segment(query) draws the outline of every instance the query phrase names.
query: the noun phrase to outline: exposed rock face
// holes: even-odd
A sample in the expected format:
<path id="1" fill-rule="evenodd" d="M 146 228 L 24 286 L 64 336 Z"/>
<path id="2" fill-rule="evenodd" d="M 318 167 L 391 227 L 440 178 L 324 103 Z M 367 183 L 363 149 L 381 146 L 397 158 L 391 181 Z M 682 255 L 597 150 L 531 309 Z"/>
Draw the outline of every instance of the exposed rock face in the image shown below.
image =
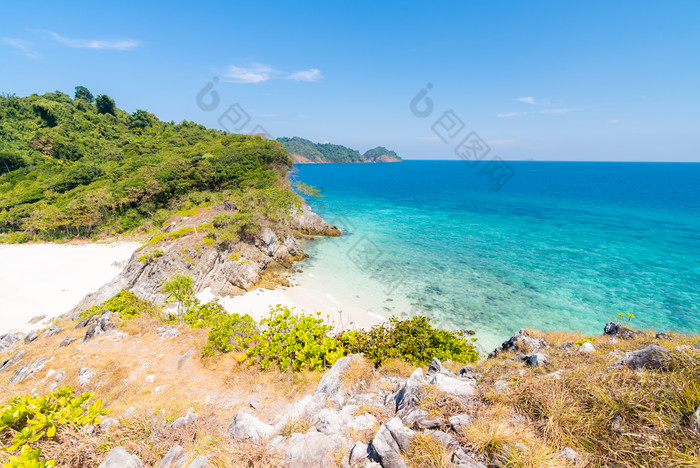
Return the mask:
<path id="1" fill-rule="evenodd" d="M 291 230 L 300 234 L 333 236 L 341 234 L 339 229 L 327 223 L 304 204 L 296 216 L 291 220 L 288 227 L 281 227 L 279 232 L 265 226 L 244 242 L 239 243 L 229 250 L 206 245 L 206 230 L 196 230 L 199 225 L 209 221 L 216 215 L 230 209 L 218 207 L 207 212 L 195 221 L 187 220 L 168 228 L 170 233 L 184 229 L 190 229 L 185 235 L 172 237 L 163 236 L 162 241 L 144 246 L 132 255 L 125 268 L 119 276 L 93 293 L 86 296 L 69 314 L 70 318 L 75 318 L 79 312 L 105 301 L 123 290 L 131 291 L 140 298 L 162 305 L 168 297 L 162 291 L 162 285 L 175 275 L 184 274 L 195 280 L 195 293 L 210 287 L 212 293 L 222 296 L 234 296 L 254 288 L 261 281 L 263 273 L 272 268 L 285 268 L 306 256 L 294 236 L 285 232 Z M 156 250 L 159 256 L 153 255 Z"/>
<path id="2" fill-rule="evenodd" d="M 4 350 L 9 348 L 19 341 L 24 335 L 18 332 L 10 332 L 12 333 L 7 333 L 0 335 L 0 351 Z"/>
<path id="3" fill-rule="evenodd" d="M 528 354 L 542 350 L 547 346 L 543 339 L 537 339 L 530 337 L 525 329 L 522 329 L 517 332 L 508 340 L 504 342 L 500 348 L 496 348 L 493 352 L 489 354 L 489 357 L 494 357 L 503 352 L 512 352 Z"/>
<path id="4" fill-rule="evenodd" d="M 329 224 L 318 215 L 314 213 L 307 204 L 303 205 L 301 213 L 290 222 L 290 227 L 295 230 L 303 234 L 308 235 L 339 236 L 342 234 L 336 226 L 332 226 Z"/>
<path id="5" fill-rule="evenodd" d="M 662 347 L 652 344 L 641 350 L 630 352 L 626 352 L 623 358 L 615 365 L 625 365 L 634 370 L 651 369 L 659 369 L 664 368 L 667 364 L 667 360 L 669 355 L 669 351 Z"/>
<path id="6" fill-rule="evenodd" d="M 173 429 L 182 429 L 187 427 L 196 423 L 198 419 L 198 414 L 194 412 L 194 408 L 189 408 L 188 412 L 187 412 L 186 416 L 180 417 L 175 420 L 170 426 Z"/>
<path id="7" fill-rule="evenodd" d="M 26 364 L 18 369 L 12 376 L 9 381 L 9 383 L 13 383 L 20 382 L 26 379 L 42 369 L 46 362 L 43 358 L 39 357 L 34 361 Z"/>
<path id="8" fill-rule="evenodd" d="M 186 455 L 182 447 L 178 444 L 172 446 L 165 456 L 162 461 L 158 464 L 157 468 L 175 468 L 181 466 L 186 459 Z"/>
<path id="9" fill-rule="evenodd" d="M 97 336 L 103 335 L 111 330 L 117 329 L 118 327 L 119 318 L 115 316 L 110 310 L 103 310 L 102 314 L 98 316 L 94 316 L 77 324 L 75 328 L 88 328 L 82 341 L 87 341 Z"/>
<path id="10" fill-rule="evenodd" d="M 585 342 L 579 347 L 578 352 L 583 353 L 592 353 L 596 350 L 595 349 L 594 345 L 590 342 L 586 341 L 588 342 Z"/>
<path id="11" fill-rule="evenodd" d="M 304 468 L 328 467 L 329 468 L 335 466 L 331 455 L 335 451 L 349 445 L 349 441 L 341 437 L 331 436 L 317 432 L 308 432 L 304 434 L 298 433 L 293 434 L 286 443 L 286 449 L 284 457 L 286 466 Z"/>
<path id="12" fill-rule="evenodd" d="M 234 439 L 251 439 L 256 440 L 265 439 L 272 436 L 275 432 L 275 428 L 268 424 L 264 423 L 254 416 L 238 411 L 227 428 L 227 434 Z"/>
<path id="13" fill-rule="evenodd" d="M 26 353 L 26 351 L 25 350 L 21 350 L 19 351 L 9 358 L 0 363 L 0 372 L 8 370 L 14 363 L 19 361 Z"/>
<path id="14" fill-rule="evenodd" d="M 142 462 L 134 455 L 129 454 L 123 447 L 116 447 L 110 452 L 98 468 L 143 468 Z"/>

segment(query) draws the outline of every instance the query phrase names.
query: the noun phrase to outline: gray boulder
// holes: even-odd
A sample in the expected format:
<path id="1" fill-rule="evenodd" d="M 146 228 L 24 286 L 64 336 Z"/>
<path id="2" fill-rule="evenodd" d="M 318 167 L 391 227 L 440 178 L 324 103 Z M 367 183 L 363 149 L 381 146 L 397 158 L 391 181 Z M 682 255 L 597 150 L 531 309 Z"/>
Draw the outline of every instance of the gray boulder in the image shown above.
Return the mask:
<path id="1" fill-rule="evenodd" d="M 385 425 L 398 445 L 401 451 L 407 451 L 411 440 L 413 439 L 414 435 L 413 431 L 404 426 L 400 418 L 394 417 L 385 423 Z"/>
<path id="2" fill-rule="evenodd" d="M 582 465 L 583 461 L 579 453 L 570 447 L 566 447 L 557 453 L 557 456 L 559 459 L 567 461 L 571 465 L 577 466 Z"/>
<path id="3" fill-rule="evenodd" d="M 210 465 L 208 460 L 206 456 L 200 455 L 199 454 L 187 468 L 208 468 Z"/>
<path id="4" fill-rule="evenodd" d="M 51 323 L 48 327 L 47 331 L 44 334 L 45 337 L 50 337 L 62 332 L 64 330 L 53 323 Z"/>
<path id="5" fill-rule="evenodd" d="M 169 450 L 163 459 L 157 466 L 157 468 L 178 468 L 178 466 L 185 461 L 187 457 L 182 447 L 178 443 Z"/>
<path id="6" fill-rule="evenodd" d="M 421 395 L 421 386 L 426 383 L 423 377 L 422 369 L 417 368 L 406 381 L 403 388 L 396 394 L 395 400 L 397 412 L 402 411 L 409 411 L 415 407 Z"/>
<path id="7" fill-rule="evenodd" d="M 475 420 L 469 415 L 464 413 L 462 414 L 454 415 L 449 418 L 449 424 L 456 430 L 467 427 L 469 425 Z"/>
<path id="8" fill-rule="evenodd" d="M 338 434 L 343 433 L 349 419 L 346 414 L 335 409 L 329 408 L 324 408 L 318 413 L 317 418 L 318 419 L 315 425 L 316 429 L 321 433 L 328 435 Z"/>
<path id="9" fill-rule="evenodd" d="M 290 227 L 295 230 L 303 234 L 310 235 L 336 236 L 340 236 L 341 232 L 336 226 L 332 226 L 311 210 L 311 208 L 306 204 L 304 204 L 301 210 L 297 212 L 290 222 Z"/>
<path id="10" fill-rule="evenodd" d="M 350 451 L 349 460 L 349 464 L 354 467 L 355 466 L 363 466 L 370 461 L 370 453 L 369 446 L 361 442 L 356 442 L 353 446 Z"/>
<path id="11" fill-rule="evenodd" d="M 478 461 L 471 456 L 466 453 L 463 449 L 459 448 L 455 452 L 453 456 L 453 461 L 455 465 L 455 468 L 487 468 L 486 465 Z"/>
<path id="12" fill-rule="evenodd" d="M 350 445 L 349 441 L 341 437 L 331 436 L 317 432 L 308 432 L 304 434 L 296 433 L 291 436 L 287 443 L 287 448 L 285 452 L 285 460 L 286 466 L 304 468 L 328 467 L 329 468 L 335 466 L 332 457 L 332 453 Z"/>
<path id="13" fill-rule="evenodd" d="M 78 339 L 74 337 L 67 337 L 63 339 L 59 345 L 59 347 L 62 347 L 70 345 L 72 343 Z"/>
<path id="14" fill-rule="evenodd" d="M 353 360 L 358 360 L 365 359 L 360 355 L 355 354 L 346 356 L 338 360 L 324 375 L 321 379 L 313 395 L 314 400 L 323 406 L 326 406 L 328 401 L 332 401 L 336 406 L 341 407 L 346 403 L 347 397 L 343 384 L 343 376 L 348 370 Z"/>
<path id="15" fill-rule="evenodd" d="M 12 333 L 7 333 L 0 335 L 0 351 L 4 350 L 9 348 L 19 341 L 24 335 L 18 332 L 10 332 Z"/>
<path id="16" fill-rule="evenodd" d="M 110 311 L 104 310 L 101 315 L 92 317 L 86 321 L 84 327 L 88 328 L 83 340 L 87 341 L 97 336 L 103 335 L 109 331 L 117 328 L 119 326 L 115 322 L 119 319 Z"/>
<path id="17" fill-rule="evenodd" d="M 547 363 L 547 356 L 541 353 L 536 353 L 526 357 L 525 361 L 529 366 L 534 367 L 538 367 L 543 365 Z"/>
<path id="18" fill-rule="evenodd" d="M 238 411 L 227 428 L 227 434 L 234 439 L 248 439 L 257 440 L 269 438 L 276 432 L 274 427 L 259 420 L 259 419 L 252 415 Z"/>
<path id="19" fill-rule="evenodd" d="M 465 399 L 471 397 L 475 392 L 476 386 L 476 382 L 473 378 L 467 377 L 458 378 L 442 373 L 438 373 L 433 378 L 430 383 L 435 385 L 440 391 L 453 395 L 459 398 Z"/>
<path id="20" fill-rule="evenodd" d="M 594 346 L 591 342 L 587 341 L 586 341 L 579 347 L 578 352 L 583 353 L 592 353 L 596 350 Z"/>
<path id="21" fill-rule="evenodd" d="M 110 428 L 116 427 L 120 424 L 118 419 L 111 417 L 107 417 L 100 421 L 98 424 L 99 429 L 103 432 L 107 432 Z"/>
<path id="22" fill-rule="evenodd" d="M 31 330 L 24 338 L 24 343 L 28 344 L 34 341 L 38 338 L 38 335 L 36 331 L 35 330 Z"/>
<path id="23" fill-rule="evenodd" d="M 571 341 L 567 341 L 558 347 L 558 350 L 570 350 L 574 348 L 576 344 L 575 342 Z"/>
<path id="24" fill-rule="evenodd" d="M 652 369 L 661 369 L 666 367 L 669 354 L 668 350 L 662 347 L 652 344 L 641 350 L 630 352 L 626 352 L 622 360 L 615 364 L 618 366 L 625 365 L 633 370 Z"/>
<path id="25" fill-rule="evenodd" d="M 40 357 L 33 362 L 28 363 L 18 369 L 12 376 L 9 381 L 9 384 L 23 381 L 42 369 L 47 361 Z"/>
<path id="26" fill-rule="evenodd" d="M 98 468 L 143 468 L 143 465 L 139 459 L 139 458 L 134 455 L 129 454 L 123 447 L 117 447 L 112 449 L 104 460 L 99 466 Z"/>
<path id="27" fill-rule="evenodd" d="M 177 418 L 176 420 L 171 423 L 170 428 L 176 430 L 185 428 L 196 423 L 198 419 L 198 414 L 194 412 L 194 408 L 189 408 L 187 413 L 185 416 Z"/>
<path id="28" fill-rule="evenodd" d="M 401 455 L 400 447 L 386 426 L 387 425 L 382 425 L 373 439 L 371 446 L 373 451 L 379 458 L 383 468 L 406 468 L 407 466 L 405 459 Z"/>
<path id="29" fill-rule="evenodd" d="M 9 358 L 3 361 L 0 365 L 0 372 L 8 370 L 13 364 L 17 362 L 26 354 L 25 350 L 20 350 Z"/>
<path id="30" fill-rule="evenodd" d="M 442 431 L 436 430 L 426 430 L 425 433 L 431 436 L 441 443 L 445 447 L 450 450 L 454 452 L 459 448 L 459 444 L 456 438 L 449 434 Z"/>

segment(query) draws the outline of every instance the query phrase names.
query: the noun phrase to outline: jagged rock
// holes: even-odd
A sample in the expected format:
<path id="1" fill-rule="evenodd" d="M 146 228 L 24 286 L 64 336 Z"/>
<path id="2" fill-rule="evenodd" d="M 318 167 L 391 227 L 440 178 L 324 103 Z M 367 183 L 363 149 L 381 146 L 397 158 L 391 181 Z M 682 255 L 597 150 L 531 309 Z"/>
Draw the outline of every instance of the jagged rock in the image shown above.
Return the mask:
<path id="1" fill-rule="evenodd" d="M 525 361 L 529 366 L 534 367 L 538 367 L 547 363 L 547 356 L 541 353 L 536 353 L 526 357 Z"/>
<path id="2" fill-rule="evenodd" d="M 170 426 L 171 429 L 182 429 L 188 426 L 196 423 L 198 419 L 198 414 L 194 412 L 194 408 L 189 408 L 187 413 L 185 416 L 177 418 Z"/>
<path id="3" fill-rule="evenodd" d="M 429 380 L 434 376 L 440 373 L 453 377 L 455 376 L 453 372 L 443 366 L 443 365 L 438 359 L 434 357 L 430 365 L 426 374 L 426 378 Z M 461 375 L 461 370 L 460 373 Z"/>
<path id="4" fill-rule="evenodd" d="M 51 337 L 63 331 L 64 330 L 53 323 L 51 323 L 48 327 L 47 331 L 44 334 L 45 337 Z"/>
<path id="5" fill-rule="evenodd" d="M 632 339 L 636 335 L 640 334 L 643 332 L 633 330 L 617 322 L 610 322 L 605 325 L 604 330 L 604 335 L 611 335 L 619 338 L 626 339 Z"/>
<path id="6" fill-rule="evenodd" d="M 30 343 L 34 341 L 38 338 L 38 335 L 36 331 L 32 330 L 24 337 L 24 343 Z"/>
<path id="7" fill-rule="evenodd" d="M 669 351 L 662 347 L 652 344 L 641 350 L 630 352 L 626 352 L 622 360 L 615 364 L 617 366 L 625 365 L 634 370 L 649 369 L 660 369 L 666 366 Z"/>
<path id="8" fill-rule="evenodd" d="M 310 235 L 339 236 L 342 234 L 336 226 L 332 226 L 311 210 L 311 209 L 308 205 L 304 204 L 300 212 L 291 220 L 290 225 L 291 228 L 298 231 L 303 234 Z"/>
<path id="9" fill-rule="evenodd" d="M 210 465 L 208 460 L 206 456 L 200 455 L 199 454 L 187 468 L 208 468 Z"/>
<path id="10" fill-rule="evenodd" d="M 89 384 L 91 379 L 96 375 L 94 371 L 87 367 L 82 367 L 79 371 L 78 380 L 77 378 L 78 383 L 82 386 L 86 386 Z"/>
<path id="11" fill-rule="evenodd" d="M 406 462 L 401 455 L 399 446 L 386 426 L 387 425 L 382 425 L 373 439 L 371 446 L 373 451 L 379 458 L 383 468 L 406 468 L 407 466 Z"/>
<path id="12" fill-rule="evenodd" d="M 35 316 L 28 321 L 29 322 L 27 323 L 32 325 L 37 323 L 46 318 L 46 317 L 45 313 L 44 315 Z"/>
<path id="13" fill-rule="evenodd" d="M 443 373 L 437 373 L 431 381 L 438 389 L 446 393 L 448 393 L 462 399 L 470 397 L 474 394 L 476 386 L 476 381 L 471 378 L 456 378 Z"/>
<path id="14" fill-rule="evenodd" d="M 349 368 L 353 360 L 360 360 L 365 359 L 360 355 L 355 354 L 346 356 L 338 360 L 324 375 L 321 379 L 313 395 L 314 401 L 323 402 L 324 407 L 327 401 L 332 401 L 336 406 L 341 407 L 345 404 L 347 397 L 346 393 L 343 387 L 343 376 Z"/>
<path id="15" fill-rule="evenodd" d="M 455 468 L 487 468 L 487 466 L 480 462 L 476 460 L 465 452 L 460 448 L 455 451 L 453 458 L 453 462 L 455 463 Z"/>
<path id="16" fill-rule="evenodd" d="M 89 328 L 88 329 L 83 339 L 86 342 L 96 336 L 102 335 L 113 329 L 115 329 L 119 326 L 114 322 L 115 318 L 113 312 L 104 309 L 100 316 L 94 316 L 87 320 L 84 326 Z"/>
<path id="17" fill-rule="evenodd" d="M 184 354 L 178 358 L 177 365 L 177 369 L 181 371 L 182 368 L 188 360 L 195 352 L 195 348 L 191 348 Z M 179 335 L 179 330 L 178 333 Z"/>
<path id="18" fill-rule="evenodd" d="M 583 353 L 592 353 L 596 350 L 595 349 L 594 345 L 590 342 L 586 341 L 588 342 L 585 342 L 579 347 L 578 352 Z"/>
<path id="19" fill-rule="evenodd" d="M 557 453 L 558 458 L 566 461 L 572 465 L 577 466 L 582 465 L 583 461 L 579 453 L 570 447 L 566 447 Z"/>
<path id="20" fill-rule="evenodd" d="M 656 339 L 658 339 L 672 341 L 674 338 L 666 333 L 658 333 L 655 335 Z"/>
<path id="21" fill-rule="evenodd" d="M 339 411 L 331 408 L 324 408 L 317 415 L 318 420 L 315 425 L 315 428 L 321 433 L 328 435 L 338 434 L 342 432 L 349 418 Z"/>
<path id="22" fill-rule="evenodd" d="M 0 335 L 0 351 L 4 350 L 9 348 L 19 341 L 24 335 L 18 332 L 10 332 L 12 333 L 7 333 Z"/>
<path id="23" fill-rule="evenodd" d="M 502 343 L 501 348 L 496 348 L 493 352 L 489 354 L 489 358 L 492 358 L 503 352 L 530 353 L 534 353 L 545 348 L 546 344 L 543 339 L 536 339 L 529 336 L 526 330 L 522 329 L 517 332 L 508 340 Z"/>
<path id="24" fill-rule="evenodd" d="M 55 382 L 59 382 L 63 380 L 65 377 L 65 372 L 61 370 L 56 373 L 54 378 Z"/>
<path id="25" fill-rule="evenodd" d="M 574 348 L 575 346 L 575 342 L 571 341 L 566 341 L 558 347 L 558 350 L 570 350 Z"/>
<path id="26" fill-rule="evenodd" d="M 456 451 L 459 447 L 459 444 L 455 437 L 449 434 L 442 431 L 436 430 L 426 430 L 425 433 L 433 437 L 440 442 L 443 446 L 452 451 Z"/>
<path id="27" fill-rule="evenodd" d="M 344 438 L 336 436 L 331 436 L 317 432 L 308 432 L 304 434 L 295 433 L 288 439 L 285 455 L 285 460 L 286 466 L 303 468 L 330 467 L 334 466 L 332 458 L 332 453 L 344 447 L 349 446 L 350 442 Z"/>
<path id="28" fill-rule="evenodd" d="M 397 394 L 395 398 L 397 412 L 402 411 L 408 411 L 415 408 L 421 394 L 421 386 L 425 384 L 422 369 L 417 368 L 406 381 L 405 385 Z"/>
<path id="29" fill-rule="evenodd" d="M 78 339 L 74 337 L 67 337 L 63 339 L 59 345 L 59 347 L 62 347 L 70 345 L 72 343 Z"/>
<path id="30" fill-rule="evenodd" d="M 104 460 L 99 466 L 98 468 L 144 468 L 139 458 L 134 455 L 129 454 L 123 447 L 117 447 L 112 449 Z"/>
<path id="31" fill-rule="evenodd" d="M 449 418 L 449 424 L 456 430 L 460 428 L 464 428 L 471 424 L 475 420 L 469 415 L 465 413 L 461 414 L 455 415 Z"/>
<path id="32" fill-rule="evenodd" d="M 228 426 L 227 433 L 232 439 L 249 439 L 258 440 L 270 437 L 275 433 L 275 428 L 268 424 L 264 423 L 254 416 L 249 414 L 238 411 Z"/>
<path id="33" fill-rule="evenodd" d="M 370 461 L 370 455 L 369 446 L 361 442 L 356 442 L 350 450 L 349 461 L 350 466 L 362 466 Z"/>
<path id="34" fill-rule="evenodd" d="M 413 431 L 408 428 L 404 426 L 400 418 L 394 417 L 385 423 L 386 428 L 388 429 L 394 439 L 397 443 L 400 449 L 404 452 L 408 450 L 410 442 L 414 435 Z"/>
<path id="35" fill-rule="evenodd" d="M 26 350 L 20 350 L 9 358 L 3 361 L 0 365 L 0 372 L 8 370 L 14 363 L 18 361 L 26 354 Z"/>
<path id="36" fill-rule="evenodd" d="M 405 411 L 401 418 L 403 423 L 407 426 L 410 427 L 417 425 L 418 421 L 423 420 L 421 419 L 429 418 L 429 413 L 422 409 L 418 408 L 414 408 L 406 412 Z"/>
<path id="37" fill-rule="evenodd" d="M 182 447 L 178 443 L 177 445 L 172 446 L 163 459 L 157 466 L 157 468 L 177 468 L 185 461 L 187 457 Z"/>
<path id="38" fill-rule="evenodd" d="M 111 417 L 107 417 L 102 420 L 98 424 L 99 429 L 103 432 L 107 432 L 110 428 L 119 426 L 119 420 L 115 418 Z"/>
<path id="39" fill-rule="evenodd" d="M 357 431 L 363 431 L 372 428 L 377 423 L 377 418 L 373 415 L 369 413 L 366 413 L 361 415 L 353 417 L 346 425 L 346 429 L 351 429 Z"/>
<path id="40" fill-rule="evenodd" d="M 37 372 L 43 368 L 46 362 L 47 361 L 40 357 L 33 362 L 28 363 L 18 369 L 9 380 L 9 384 L 23 381 Z"/>
<path id="41" fill-rule="evenodd" d="M 465 365 L 465 366 L 461 368 L 459 372 L 460 376 L 468 376 L 474 373 L 473 367 L 469 365 Z"/>
<path id="42" fill-rule="evenodd" d="M 155 333 L 161 335 L 161 339 L 173 338 L 179 336 L 180 332 L 176 326 L 172 325 L 167 325 L 169 326 L 164 326 L 156 328 Z"/>
<path id="43" fill-rule="evenodd" d="M 440 427 L 444 425 L 444 420 L 440 417 L 426 417 L 428 418 L 423 418 L 416 421 L 415 426 L 420 429 L 435 429 Z"/>
<path id="44" fill-rule="evenodd" d="M 700 433 L 700 406 L 699 406 L 691 417 L 691 426 L 692 430 L 697 432 Z"/>

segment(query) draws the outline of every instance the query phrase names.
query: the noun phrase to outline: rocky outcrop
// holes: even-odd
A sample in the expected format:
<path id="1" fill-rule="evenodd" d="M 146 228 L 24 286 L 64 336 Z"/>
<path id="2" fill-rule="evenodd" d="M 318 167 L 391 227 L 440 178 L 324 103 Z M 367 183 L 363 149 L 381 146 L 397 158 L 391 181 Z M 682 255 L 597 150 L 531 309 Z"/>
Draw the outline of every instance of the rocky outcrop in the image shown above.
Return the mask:
<path id="1" fill-rule="evenodd" d="M 87 295 L 69 314 L 69 318 L 76 318 L 78 313 L 107 300 L 122 290 L 129 290 L 140 298 L 162 305 L 168 297 L 162 291 L 162 284 L 178 274 L 186 275 L 195 280 L 195 293 L 209 288 L 213 294 L 221 296 L 234 296 L 255 288 L 263 278 L 263 274 L 276 268 L 285 269 L 295 261 L 306 257 L 298 241 L 289 231 L 303 235 L 320 235 L 333 236 L 340 235 L 339 229 L 327 223 L 304 203 L 287 226 L 279 226 L 279 231 L 265 226 L 249 238 L 225 249 L 209 245 L 206 239 L 207 231 L 198 227 L 209 222 L 218 214 L 232 210 L 236 207 L 222 205 L 201 215 L 196 219 L 185 219 L 164 229 L 166 233 L 153 239 L 132 255 L 121 274 L 94 293 Z M 167 236 L 176 232 L 181 234 Z"/>
<path id="2" fill-rule="evenodd" d="M 669 355 L 669 351 L 666 349 L 657 345 L 652 344 L 641 350 L 629 352 L 626 352 L 622 360 L 615 364 L 618 366 L 626 366 L 634 370 L 651 369 L 661 369 L 667 366 Z"/>
<path id="3" fill-rule="evenodd" d="M 513 352 L 523 354 L 528 354 L 535 353 L 545 348 L 546 344 L 544 340 L 530 337 L 525 329 L 522 329 L 517 332 L 508 340 L 502 343 L 501 347 L 495 349 L 489 356 L 491 358 L 498 356 L 501 352 Z"/>
<path id="4" fill-rule="evenodd" d="M 638 335 L 644 333 L 640 331 L 633 330 L 628 327 L 617 322 L 610 322 L 605 325 L 604 330 L 604 334 L 624 339 L 631 339 Z"/>
<path id="5" fill-rule="evenodd" d="M 139 458 L 127 452 L 125 448 L 121 447 L 117 447 L 112 449 L 104 460 L 99 466 L 98 468 L 142 468 L 143 465 Z"/>

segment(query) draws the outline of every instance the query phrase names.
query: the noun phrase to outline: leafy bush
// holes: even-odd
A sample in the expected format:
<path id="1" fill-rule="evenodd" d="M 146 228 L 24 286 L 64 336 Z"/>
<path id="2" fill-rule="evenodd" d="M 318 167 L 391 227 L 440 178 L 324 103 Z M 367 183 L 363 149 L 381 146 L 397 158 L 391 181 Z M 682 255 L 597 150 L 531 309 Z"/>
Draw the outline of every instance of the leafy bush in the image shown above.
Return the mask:
<path id="1" fill-rule="evenodd" d="M 190 277 L 179 274 L 164 283 L 162 287 L 162 291 L 169 296 L 168 301 L 173 302 L 173 301 L 177 302 L 178 312 L 185 310 L 192 304 L 194 293 L 194 280 Z"/>
<path id="2" fill-rule="evenodd" d="M 124 320 L 127 320 L 135 317 L 142 313 L 146 313 L 150 315 L 154 315 L 158 313 L 159 309 L 156 305 L 148 301 L 139 299 L 136 295 L 131 292 L 126 290 L 122 290 L 112 298 L 99 305 L 94 306 L 80 313 L 79 318 L 85 320 L 100 314 L 106 309 L 114 313 Z"/>
<path id="3" fill-rule="evenodd" d="M 316 370 L 333 364 L 346 353 L 340 343 L 329 335 L 333 327 L 325 324 L 321 318 L 294 314 L 289 308 L 277 304 L 271 311 L 271 316 L 260 321 L 262 331 L 255 346 L 249 348 L 247 352 L 248 362 L 252 362 L 259 359 L 259 365 L 263 370 L 273 363 L 279 366 L 283 372 L 288 369 L 295 370 L 307 369 Z"/>
<path id="4" fill-rule="evenodd" d="M 163 250 L 159 249 L 155 249 L 150 251 L 145 254 L 138 257 L 138 261 L 144 263 L 149 263 L 160 257 L 164 255 L 164 254 Z"/>
<path id="5" fill-rule="evenodd" d="M 443 361 L 448 359 L 457 362 L 477 361 L 479 357 L 479 353 L 473 343 L 477 339 L 466 340 L 460 333 L 434 328 L 427 317 L 418 316 L 407 320 L 400 320 L 395 317 L 390 318 L 388 324 L 377 325 L 370 330 L 356 330 L 343 332 L 336 337 L 348 353 L 361 353 L 379 367 L 385 359 L 395 358 L 421 365 L 429 364 L 434 356 Z"/>
<path id="6" fill-rule="evenodd" d="M 235 350 L 242 350 L 248 348 L 253 341 L 258 337 L 259 330 L 255 321 L 249 315 L 227 314 L 224 310 L 224 315 L 213 321 L 212 326 L 207 339 L 207 343 L 201 352 L 205 355 L 213 355 L 219 353 L 225 353 Z"/>
<path id="7" fill-rule="evenodd" d="M 167 236 L 170 240 L 175 239 L 186 236 L 187 235 L 195 232 L 195 228 L 193 227 L 185 227 L 168 234 Z"/>
<path id="8" fill-rule="evenodd" d="M 85 408 L 83 407 L 95 396 L 89 392 L 85 392 L 76 397 L 71 387 L 64 387 L 42 397 L 24 396 L 13 397 L 7 400 L 6 404 L 0 409 L 0 438 L 5 446 L 2 450 L 9 451 L 21 449 L 20 454 L 12 459 L 9 466 L 33 466 L 40 467 L 53 466 L 53 462 L 39 462 L 40 451 L 31 449 L 29 444 L 45 437 L 50 438 L 54 437 L 59 427 L 70 424 L 81 426 L 96 423 L 109 412 L 102 407 L 102 400 L 97 400 Z"/>

